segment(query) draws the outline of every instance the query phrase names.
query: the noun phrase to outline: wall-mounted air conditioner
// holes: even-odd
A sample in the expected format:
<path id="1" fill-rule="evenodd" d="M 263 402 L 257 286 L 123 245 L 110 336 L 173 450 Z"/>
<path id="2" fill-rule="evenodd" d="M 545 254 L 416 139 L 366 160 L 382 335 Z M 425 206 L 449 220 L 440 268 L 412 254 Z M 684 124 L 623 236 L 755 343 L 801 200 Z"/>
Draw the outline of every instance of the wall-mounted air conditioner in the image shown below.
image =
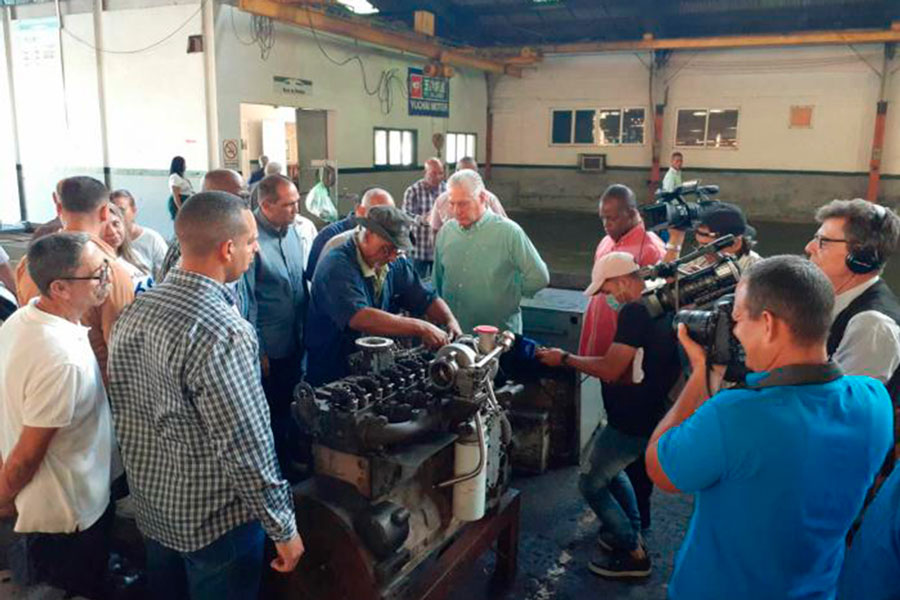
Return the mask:
<path id="1" fill-rule="evenodd" d="M 606 154 L 578 154 L 578 169 L 582 172 L 605 172 L 606 166 Z"/>

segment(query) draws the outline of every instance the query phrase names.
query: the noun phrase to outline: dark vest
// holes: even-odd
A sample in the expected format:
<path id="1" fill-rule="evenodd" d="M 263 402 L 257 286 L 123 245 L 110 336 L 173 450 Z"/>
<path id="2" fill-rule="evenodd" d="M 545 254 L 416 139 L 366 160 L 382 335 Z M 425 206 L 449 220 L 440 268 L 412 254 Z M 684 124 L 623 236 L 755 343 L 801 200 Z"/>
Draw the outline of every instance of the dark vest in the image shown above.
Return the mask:
<path id="1" fill-rule="evenodd" d="M 892 291 L 883 280 L 879 280 L 854 300 L 842 311 L 838 315 L 831 327 L 827 343 L 827 350 L 829 357 L 833 355 L 842 340 L 849 322 L 856 315 L 862 312 L 874 310 L 888 316 L 900 327 L 900 303 Z M 900 367 L 892 375 L 886 386 L 889 393 L 895 401 L 900 397 Z"/>

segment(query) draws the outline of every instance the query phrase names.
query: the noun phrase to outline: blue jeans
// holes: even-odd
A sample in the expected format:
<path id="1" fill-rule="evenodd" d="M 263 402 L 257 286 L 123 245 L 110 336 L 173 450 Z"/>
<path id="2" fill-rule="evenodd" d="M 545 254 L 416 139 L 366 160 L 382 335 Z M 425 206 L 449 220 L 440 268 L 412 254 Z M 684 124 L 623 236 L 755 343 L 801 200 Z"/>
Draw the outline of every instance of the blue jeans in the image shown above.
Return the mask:
<path id="1" fill-rule="evenodd" d="M 166 547 L 146 537 L 147 567 L 149 598 L 155 600 L 226 600 L 257 600 L 263 564 L 264 532 L 256 521 L 236 527 L 200 550 L 189 552 L 179 552 Z"/>
<path id="2" fill-rule="evenodd" d="M 602 524 L 613 537 L 613 547 L 625 550 L 635 550 L 638 546 L 638 535 L 640 531 L 641 521 L 634 491 L 624 469 L 644 452 L 649 438 L 628 435 L 608 426 L 596 433 L 588 459 L 582 466 L 579 482 L 580 491 Z"/>

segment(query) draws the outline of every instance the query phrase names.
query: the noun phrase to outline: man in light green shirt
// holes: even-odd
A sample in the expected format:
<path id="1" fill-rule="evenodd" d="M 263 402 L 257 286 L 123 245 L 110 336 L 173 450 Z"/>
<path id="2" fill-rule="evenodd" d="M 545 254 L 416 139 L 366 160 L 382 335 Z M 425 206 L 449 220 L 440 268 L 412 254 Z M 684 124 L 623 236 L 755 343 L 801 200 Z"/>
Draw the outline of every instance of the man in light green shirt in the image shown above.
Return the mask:
<path id="1" fill-rule="evenodd" d="M 437 292 L 448 304 L 464 332 L 470 332 L 477 325 L 491 325 L 518 333 L 522 331 L 520 303 L 522 297 L 530 297 L 549 284 L 549 275 L 547 267 L 534 246 L 520 226 L 514 222 L 487 210 L 485 187 L 479 173 L 465 169 L 456 173 L 448 180 L 449 205 L 453 219 L 441 228 L 436 241 L 433 280 Z"/>
<path id="2" fill-rule="evenodd" d="M 682 186 L 682 178 L 683 156 L 681 152 L 676 151 L 671 154 L 670 167 L 663 180 L 661 188 L 663 192 L 672 192 L 677 188 Z"/>

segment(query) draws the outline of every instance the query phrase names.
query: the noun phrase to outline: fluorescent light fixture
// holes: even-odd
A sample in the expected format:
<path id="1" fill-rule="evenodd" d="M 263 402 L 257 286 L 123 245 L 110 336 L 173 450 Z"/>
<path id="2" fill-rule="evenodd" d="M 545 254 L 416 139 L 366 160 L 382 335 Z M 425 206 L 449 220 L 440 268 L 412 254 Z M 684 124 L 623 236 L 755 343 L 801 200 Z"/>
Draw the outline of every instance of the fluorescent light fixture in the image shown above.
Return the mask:
<path id="1" fill-rule="evenodd" d="M 706 116 L 707 112 L 705 111 L 696 111 L 692 113 L 693 116 L 697 116 L 699 117 Z"/>
<path id="2" fill-rule="evenodd" d="M 375 14 L 380 11 L 367 0 L 338 0 L 338 3 L 343 5 L 348 8 L 353 12 L 360 15 Z"/>

